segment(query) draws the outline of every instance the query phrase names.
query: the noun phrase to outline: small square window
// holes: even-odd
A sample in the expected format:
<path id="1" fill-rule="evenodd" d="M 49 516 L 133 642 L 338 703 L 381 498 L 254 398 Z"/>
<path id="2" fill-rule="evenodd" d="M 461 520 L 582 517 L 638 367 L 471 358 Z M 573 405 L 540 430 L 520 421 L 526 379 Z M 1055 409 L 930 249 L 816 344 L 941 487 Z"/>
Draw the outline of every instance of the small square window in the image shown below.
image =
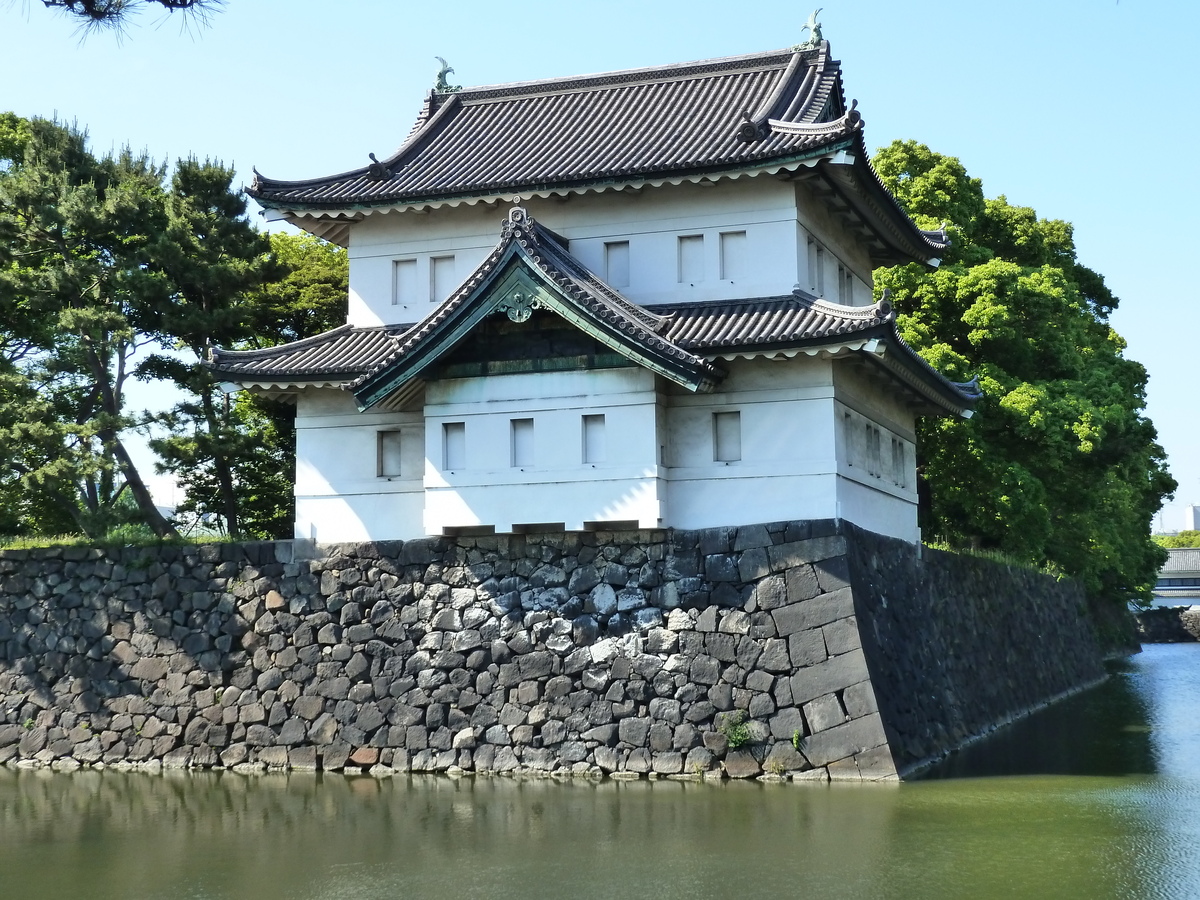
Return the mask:
<path id="1" fill-rule="evenodd" d="M 455 258 L 450 255 L 430 258 L 430 302 L 439 303 L 448 298 L 457 283 L 455 276 Z"/>
<path id="2" fill-rule="evenodd" d="M 582 417 L 582 425 L 583 463 L 598 463 L 606 461 L 605 415 L 586 415 Z"/>
<path id="3" fill-rule="evenodd" d="M 693 284 L 704 280 L 704 240 L 703 235 L 688 235 L 678 237 L 678 279 L 679 283 Z"/>
<path id="4" fill-rule="evenodd" d="M 511 466 L 516 467 L 528 467 L 534 465 L 534 420 L 531 418 L 511 419 Z"/>
<path id="5" fill-rule="evenodd" d="M 449 471 L 465 469 L 466 463 L 465 422 L 448 422 L 443 424 L 443 455 L 444 469 Z"/>
<path id="6" fill-rule="evenodd" d="M 718 412 L 713 415 L 714 461 L 727 462 L 737 461 L 742 459 L 740 421 L 740 411 Z"/>
<path id="7" fill-rule="evenodd" d="M 720 278 L 725 281 L 739 282 L 747 279 L 749 272 L 749 262 L 747 256 L 747 237 L 745 231 L 720 233 L 719 237 L 720 241 Z"/>
<path id="8" fill-rule="evenodd" d="M 625 241 L 605 242 L 605 280 L 611 286 L 618 289 L 628 287 L 630 283 L 630 271 L 629 242 Z"/>
<path id="9" fill-rule="evenodd" d="M 378 431 L 378 449 L 377 476 L 392 478 L 402 476 L 402 460 L 401 456 L 402 436 L 400 430 Z"/>
<path id="10" fill-rule="evenodd" d="M 392 305 L 403 305 L 413 303 L 417 298 L 417 260 L 413 259 L 393 261 L 393 282 Z"/>

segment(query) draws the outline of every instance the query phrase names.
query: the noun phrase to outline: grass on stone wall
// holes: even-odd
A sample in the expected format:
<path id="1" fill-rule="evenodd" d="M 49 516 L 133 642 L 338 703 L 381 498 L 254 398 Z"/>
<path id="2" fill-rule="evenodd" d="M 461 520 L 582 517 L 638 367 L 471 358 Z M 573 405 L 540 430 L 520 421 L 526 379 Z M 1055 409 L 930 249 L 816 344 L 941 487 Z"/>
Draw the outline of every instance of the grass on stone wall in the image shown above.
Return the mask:
<path id="1" fill-rule="evenodd" d="M 1037 564 L 1026 559 L 997 550 L 966 548 L 953 546 L 944 540 L 922 541 L 924 547 L 953 554 L 986 560 L 1010 567 L 1050 576 L 1060 580 L 1068 578 L 1067 574 L 1053 563 Z"/>
<path id="2" fill-rule="evenodd" d="M 231 537 L 208 533 L 182 536 L 178 538 L 161 538 L 144 525 L 122 525 L 112 529 L 101 538 L 97 539 L 80 534 L 43 535 L 35 536 L 0 536 L 0 550 L 16 550 L 70 547 L 131 546 L 135 547 L 169 545 L 189 545 L 231 542 Z"/>

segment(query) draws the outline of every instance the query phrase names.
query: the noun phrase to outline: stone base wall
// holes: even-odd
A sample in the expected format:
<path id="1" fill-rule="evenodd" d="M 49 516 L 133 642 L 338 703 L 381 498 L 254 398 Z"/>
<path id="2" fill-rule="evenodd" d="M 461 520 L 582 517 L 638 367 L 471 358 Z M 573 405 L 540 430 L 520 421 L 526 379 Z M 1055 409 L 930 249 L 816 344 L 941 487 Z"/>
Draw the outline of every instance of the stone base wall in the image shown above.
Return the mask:
<path id="1" fill-rule="evenodd" d="M 999 719 L 1099 677 L 1099 654 L 1073 594 L 1027 573 L 957 568 L 956 557 L 919 559 L 911 546 L 829 520 L 677 532 L 558 533 L 310 547 L 295 543 L 108 549 L 75 548 L 0 552 L 0 763 L 57 766 L 116 765 L 394 771 L 526 772 L 582 775 L 893 780 L 917 759 L 945 752 Z M 1015 627 L 1030 612 L 1042 617 L 1027 627 Z"/>
<path id="2" fill-rule="evenodd" d="M 979 558 L 916 547 L 846 525 L 849 565 L 864 647 L 893 758 L 902 774 L 917 771 L 960 745 L 1105 678 L 1104 650 L 1096 635 L 1087 597 L 1077 583 Z"/>
<path id="3" fill-rule="evenodd" d="M 1190 606 L 1158 607 L 1140 611 L 1136 614 L 1138 635 L 1141 642 L 1154 643 L 1194 642 L 1200 639 L 1200 604 Z"/>

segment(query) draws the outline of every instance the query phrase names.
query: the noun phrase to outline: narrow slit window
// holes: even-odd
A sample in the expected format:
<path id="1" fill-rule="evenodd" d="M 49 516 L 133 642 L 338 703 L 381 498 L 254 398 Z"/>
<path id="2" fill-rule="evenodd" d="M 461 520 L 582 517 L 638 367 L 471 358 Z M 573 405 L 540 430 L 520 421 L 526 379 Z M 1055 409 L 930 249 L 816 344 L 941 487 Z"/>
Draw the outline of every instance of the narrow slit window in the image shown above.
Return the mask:
<path id="1" fill-rule="evenodd" d="M 466 445 L 465 422 L 449 422 L 443 424 L 443 453 L 444 469 L 451 471 L 466 469 Z"/>
<path id="2" fill-rule="evenodd" d="M 737 282 L 743 281 L 747 279 L 749 267 L 747 256 L 747 237 L 745 231 L 720 233 L 720 276 L 722 280 Z"/>
<path id="3" fill-rule="evenodd" d="M 703 235 L 689 235 L 678 237 L 678 277 L 679 283 L 693 284 L 704 280 L 704 240 Z"/>
<path id="4" fill-rule="evenodd" d="M 629 241 L 618 241 L 605 243 L 605 275 L 607 283 L 617 289 L 628 287 L 630 283 L 630 272 Z"/>
<path id="5" fill-rule="evenodd" d="M 896 485 L 900 487 L 906 487 L 906 481 L 905 448 L 903 442 L 893 437 L 892 442 L 892 458 L 893 480 Z"/>
<path id="6" fill-rule="evenodd" d="M 820 295 L 819 279 L 818 272 L 821 260 L 819 256 L 819 248 L 815 240 L 810 237 L 807 244 L 808 256 L 808 277 L 809 289 L 816 295 Z"/>
<path id="7" fill-rule="evenodd" d="M 405 305 L 414 302 L 417 298 L 417 260 L 413 259 L 395 260 L 393 264 L 393 282 L 392 305 Z"/>
<path id="8" fill-rule="evenodd" d="M 586 415 L 582 417 L 583 463 L 600 463 L 606 461 L 605 415 Z"/>
<path id="9" fill-rule="evenodd" d="M 534 465 L 534 420 L 531 418 L 511 419 L 511 466 L 516 467 L 529 467 Z"/>
<path id="10" fill-rule="evenodd" d="M 397 477 L 402 475 L 401 458 L 401 431 L 382 431 L 378 433 L 378 469 L 377 473 L 379 477 Z"/>
<path id="11" fill-rule="evenodd" d="M 439 303 L 447 299 L 456 284 L 455 273 L 455 259 L 452 255 L 430 258 L 430 302 Z"/>
<path id="12" fill-rule="evenodd" d="M 729 462 L 741 460 L 741 443 L 740 412 L 739 411 L 713 413 L 714 461 Z"/>

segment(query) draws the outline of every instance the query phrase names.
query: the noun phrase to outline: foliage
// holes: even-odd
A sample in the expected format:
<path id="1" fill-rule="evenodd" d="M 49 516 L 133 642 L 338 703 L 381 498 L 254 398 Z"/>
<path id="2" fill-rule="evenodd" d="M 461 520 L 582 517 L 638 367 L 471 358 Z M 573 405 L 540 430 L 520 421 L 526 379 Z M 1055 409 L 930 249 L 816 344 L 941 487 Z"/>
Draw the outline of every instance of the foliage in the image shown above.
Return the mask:
<path id="1" fill-rule="evenodd" d="M 729 749 L 739 749 L 750 742 L 751 736 L 745 711 L 740 710 L 722 714 L 718 726 L 718 732 L 725 736 Z"/>
<path id="2" fill-rule="evenodd" d="M 985 395 L 972 420 L 926 420 L 920 425 L 918 465 L 929 490 L 922 493 L 922 529 L 955 547 L 997 550 L 1039 565 L 1053 565 L 1077 579 L 1094 595 L 1123 601 L 1150 592 L 1163 554 L 1149 538 L 1151 518 L 1175 489 L 1152 423 L 1144 415 L 1146 376 L 1143 366 L 1123 356 L 1125 342 L 1109 325 L 1108 316 L 1118 303 L 1101 276 L 1077 262 L 1071 225 L 1010 204 L 1005 197 L 985 198 L 980 181 L 969 177 L 961 163 L 914 142 L 897 142 L 879 151 L 874 162 L 881 177 L 922 228 L 934 228 L 946 221 L 953 243 L 936 272 L 915 264 L 877 271 L 876 286 L 889 291 L 900 315 L 901 336 L 935 367 L 957 381 L 977 376 Z"/>
<path id="3" fill-rule="evenodd" d="M 167 180 L 167 168 L 127 151 L 101 158 L 90 153 L 85 133 L 63 124 L 0 114 L 0 535 L 53 534 L 76 530 L 96 540 L 120 526 L 145 526 L 158 538 L 176 533 L 156 508 L 122 438 L 131 427 L 154 427 L 160 470 L 175 474 L 189 494 L 181 509 L 233 536 L 273 537 L 288 534 L 292 517 L 293 411 L 280 403 L 224 393 L 203 364 L 213 345 L 248 349 L 306 337 L 344 322 L 348 275 L 345 251 L 311 237 L 263 236 L 249 224 L 244 197 L 232 187 L 233 172 L 216 161 L 179 160 Z M 129 377 L 172 380 L 187 397 L 172 409 L 144 421 L 129 414 L 124 397 Z M 158 348 L 133 369 L 144 348 Z"/>
<path id="4" fill-rule="evenodd" d="M 157 419 L 170 433 L 150 444 L 163 459 L 162 469 L 175 475 L 188 496 L 176 512 L 217 523 L 222 533 L 266 539 L 290 536 L 294 514 L 294 406 L 250 394 L 220 395 L 207 370 L 161 357 L 145 367 L 144 373 L 172 377 L 195 396 Z M 201 304 L 194 326 L 162 325 L 164 333 L 192 333 L 191 352 L 200 355 L 210 343 L 230 347 L 257 348 L 308 337 L 341 325 L 345 321 L 348 286 L 348 265 L 345 250 L 310 236 L 274 234 L 269 238 L 269 250 L 237 277 L 231 276 Z M 209 240 L 204 250 L 190 257 L 194 261 L 218 243 Z M 229 253 L 208 269 L 228 264 Z"/>
<path id="5" fill-rule="evenodd" d="M 214 344 L 235 346 L 251 337 L 259 314 L 249 299 L 251 292 L 282 273 L 270 252 L 268 239 L 254 230 L 246 217 L 246 200 L 232 189 L 233 171 L 216 162 L 191 159 L 178 161 L 165 202 L 166 226 L 155 248 L 153 265 L 171 284 L 169 297 L 149 310 L 136 322 L 141 330 L 183 354 L 154 354 L 139 367 L 138 377 L 168 379 L 191 396 L 155 420 L 168 429 L 168 436 L 153 441 L 151 446 L 162 458 L 160 469 L 171 472 L 184 481 L 200 479 L 216 493 L 207 512 L 218 517 L 225 534 L 241 535 L 241 500 L 235 466 L 255 452 L 255 438 L 234 420 L 232 404 L 201 362 Z"/>
<path id="6" fill-rule="evenodd" d="M 132 13 L 148 6 L 157 6 L 169 12 L 183 11 L 193 16 L 204 17 L 224 4 L 224 0 L 41 0 L 44 6 L 58 10 L 82 23 L 86 27 L 104 27 L 119 28 L 126 23 Z"/>
<path id="7" fill-rule="evenodd" d="M 1191 548 L 1200 547 L 1200 531 L 1192 530 L 1184 530 L 1172 535 L 1156 535 L 1152 538 L 1159 546 L 1169 549 Z"/>
<path id="8" fill-rule="evenodd" d="M 165 224 L 161 203 L 163 170 L 145 157 L 127 152 L 98 159 L 87 150 L 85 134 L 59 123 L 6 116 L 0 120 L 0 145 L 8 155 L 0 165 L 0 286 L 0 454 L 0 499 L 11 501 L 3 516 L 16 531 L 53 530 L 66 514 L 82 532 L 96 537 L 126 519 L 117 504 L 128 491 L 140 517 L 158 536 L 173 530 L 157 510 L 120 437 L 130 423 L 123 401 L 130 360 L 142 342 L 134 323 L 143 310 L 164 298 L 167 286 L 150 265 L 149 249 Z M 37 514 L 53 510 L 52 521 L 38 521 Z"/>

